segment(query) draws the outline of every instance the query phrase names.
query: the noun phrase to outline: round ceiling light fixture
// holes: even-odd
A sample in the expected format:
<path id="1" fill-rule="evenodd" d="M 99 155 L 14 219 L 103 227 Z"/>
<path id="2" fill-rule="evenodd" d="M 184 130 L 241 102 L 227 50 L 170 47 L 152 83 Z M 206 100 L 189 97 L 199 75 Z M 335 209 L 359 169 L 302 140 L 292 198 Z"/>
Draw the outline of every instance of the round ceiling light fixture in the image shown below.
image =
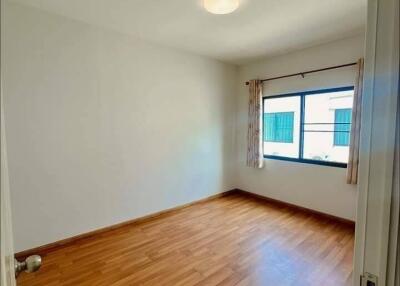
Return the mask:
<path id="1" fill-rule="evenodd" d="M 211 13 L 216 14 L 227 14 L 231 13 L 237 9 L 239 5 L 239 0 L 204 0 L 204 8 Z"/>

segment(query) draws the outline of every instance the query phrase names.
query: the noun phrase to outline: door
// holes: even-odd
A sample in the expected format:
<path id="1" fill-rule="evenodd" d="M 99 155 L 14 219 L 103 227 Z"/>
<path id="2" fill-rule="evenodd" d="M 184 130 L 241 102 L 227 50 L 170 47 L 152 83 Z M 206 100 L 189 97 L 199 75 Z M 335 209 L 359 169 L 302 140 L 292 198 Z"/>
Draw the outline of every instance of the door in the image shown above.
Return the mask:
<path id="1" fill-rule="evenodd" d="M 398 219 L 390 219 L 395 217 L 396 211 L 398 216 L 398 202 L 396 205 L 395 189 L 394 164 L 397 104 L 398 97 L 399 53 L 399 43 L 398 0 L 368 0 L 365 65 L 364 72 L 364 91 L 363 98 L 359 177 L 354 269 L 354 285 L 368 285 L 391 286 L 397 285 L 394 281 L 392 252 L 391 248 L 391 241 L 395 242 Z"/>
<path id="2" fill-rule="evenodd" d="M 16 285 L 14 269 L 14 258 L 13 239 L 12 232 L 11 211 L 10 198 L 8 174 L 7 158 L 5 137 L 3 103 L 2 83 L 0 87 L 1 109 L 1 179 L 1 213 L 0 217 L 1 221 L 1 236 L 0 240 L 1 246 L 0 254 L 1 262 L 1 286 L 11 286 Z"/>
<path id="3" fill-rule="evenodd" d="M 3 99 L 3 79 L 0 77 L 0 96 L 1 130 L 1 175 L 0 179 L 1 183 L 0 213 L 0 220 L 1 224 L 0 233 L 0 272 L 1 286 L 12 286 L 16 285 L 14 267 L 14 257 L 13 238 L 12 231 L 11 212 L 10 193 L 9 188 L 8 171 L 7 158 L 5 134 L 5 129 Z M 4 20 L 4 1 L 1 0 L 1 19 Z M 1 26 L 3 33 L 3 22 Z M 4 73 L 0 72 L 1 76 Z"/>
<path id="4" fill-rule="evenodd" d="M 21 271 L 30 272 L 35 272 L 41 267 L 41 257 L 36 255 L 30 256 L 24 262 L 19 262 L 14 259 L 13 234 L 12 230 L 11 209 L 9 182 L 7 158 L 6 134 L 5 129 L 3 93 L 3 78 L 0 76 L 0 115 L 1 124 L 0 128 L 1 138 L 1 173 L 0 179 L 1 183 L 0 196 L 0 286 L 16 286 L 16 277 Z M 0 0 L 1 16 L 1 33 L 3 36 L 3 29 L 4 25 L 3 21 L 4 17 L 4 0 Z M 0 75 L 3 75 L 2 71 L 0 71 Z M 4 57 L 2 53 L 0 57 Z"/>

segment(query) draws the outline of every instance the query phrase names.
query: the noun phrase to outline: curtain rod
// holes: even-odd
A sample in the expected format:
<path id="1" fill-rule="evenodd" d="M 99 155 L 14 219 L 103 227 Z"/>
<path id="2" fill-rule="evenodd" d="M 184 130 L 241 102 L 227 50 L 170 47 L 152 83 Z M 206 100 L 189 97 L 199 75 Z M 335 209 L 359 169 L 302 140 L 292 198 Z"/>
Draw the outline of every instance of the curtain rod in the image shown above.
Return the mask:
<path id="1" fill-rule="evenodd" d="M 340 65 L 334 66 L 318 69 L 301 72 L 297 73 L 280 76 L 264 79 L 261 80 L 261 82 L 264 82 L 279 79 L 296 76 L 302 76 L 304 79 L 304 75 L 306 74 L 315 73 L 317 72 L 329 70 L 341 68 L 350 66 L 357 65 L 357 62 L 353 62 L 351 63 Z M 249 83 L 248 81 L 244 84 L 249 85 Z"/>

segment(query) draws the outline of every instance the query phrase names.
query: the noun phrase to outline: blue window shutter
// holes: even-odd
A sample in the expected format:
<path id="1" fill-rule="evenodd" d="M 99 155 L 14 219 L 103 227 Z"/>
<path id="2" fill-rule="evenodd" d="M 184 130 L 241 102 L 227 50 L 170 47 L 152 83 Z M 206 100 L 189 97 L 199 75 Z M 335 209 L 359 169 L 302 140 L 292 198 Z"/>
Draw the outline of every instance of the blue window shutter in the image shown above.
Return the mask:
<path id="1" fill-rule="evenodd" d="M 271 142 L 275 141 L 275 120 L 276 122 L 275 113 L 265 113 L 264 116 L 264 141 L 268 141 Z"/>
<path id="2" fill-rule="evenodd" d="M 281 112 L 277 113 L 264 113 L 264 141 L 271 142 L 293 143 L 294 117 L 294 112 Z"/>
<path id="3" fill-rule="evenodd" d="M 291 143 L 293 142 L 293 138 L 294 120 L 294 112 L 281 112 L 283 113 L 278 113 L 275 115 L 279 118 L 277 121 L 277 133 L 280 134 L 276 137 L 278 137 L 278 142 Z"/>
<path id="4" fill-rule="evenodd" d="M 334 141 L 334 145 L 337 146 L 349 146 L 350 142 L 351 119 L 352 113 L 352 109 L 336 109 L 335 112 Z"/>
<path id="5" fill-rule="evenodd" d="M 276 123 L 275 127 L 276 135 L 275 141 L 278 142 L 283 142 L 284 136 L 283 132 L 283 128 L 282 128 L 285 122 L 285 117 L 281 114 L 283 113 L 276 113 L 275 115 L 276 119 Z"/>

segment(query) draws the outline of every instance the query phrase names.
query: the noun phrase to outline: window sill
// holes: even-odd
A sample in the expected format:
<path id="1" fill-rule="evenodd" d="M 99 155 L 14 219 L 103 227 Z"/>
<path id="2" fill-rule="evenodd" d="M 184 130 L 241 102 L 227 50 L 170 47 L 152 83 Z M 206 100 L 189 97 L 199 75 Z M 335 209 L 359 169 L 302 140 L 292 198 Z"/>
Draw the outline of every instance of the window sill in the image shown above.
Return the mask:
<path id="1" fill-rule="evenodd" d="M 332 167 L 345 168 L 347 168 L 347 164 L 345 163 L 333 162 L 325 161 L 321 161 L 306 159 L 301 159 L 295 158 L 285 157 L 270 155 L 264 155 L 264 158 L 269 159 L 287 161 L 301 163 L 317 165 Z"/>

